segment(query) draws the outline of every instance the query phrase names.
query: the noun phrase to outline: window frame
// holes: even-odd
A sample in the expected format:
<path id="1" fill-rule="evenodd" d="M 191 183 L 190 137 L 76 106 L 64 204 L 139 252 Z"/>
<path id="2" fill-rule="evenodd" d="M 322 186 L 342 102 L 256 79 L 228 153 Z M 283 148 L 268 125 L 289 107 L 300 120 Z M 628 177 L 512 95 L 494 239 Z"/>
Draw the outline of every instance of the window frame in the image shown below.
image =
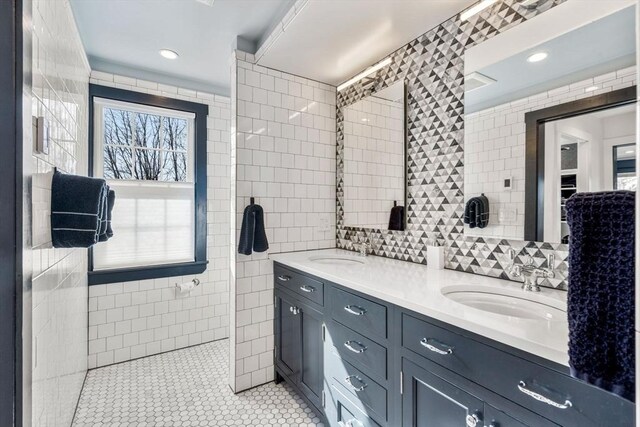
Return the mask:
<path id="1" fill-rule="evenodd" d="M 94 84 L 89 84 L 89 101 L 88 164 L 89 176 L 94 176 L 95 130 L 95 104 L 96 98 L 112 102 L 139 104 L 143 108 L 172 110 L 194 115 L 193 124 L 193 149 L 188 157 L 193 163 L 194 208 L 194 261 L 165 264 L 155 264 L 147 266 L 107 269 L 94 271 L 93 264 L 93 252 L 91 247 L 88 252 L 88 285 L 94 285 L 198 274 L 205 271 L 208 262 L 206 258 L 207 220 L 207 119 L 209 109 L 208 105 L 161 96 Z"/>

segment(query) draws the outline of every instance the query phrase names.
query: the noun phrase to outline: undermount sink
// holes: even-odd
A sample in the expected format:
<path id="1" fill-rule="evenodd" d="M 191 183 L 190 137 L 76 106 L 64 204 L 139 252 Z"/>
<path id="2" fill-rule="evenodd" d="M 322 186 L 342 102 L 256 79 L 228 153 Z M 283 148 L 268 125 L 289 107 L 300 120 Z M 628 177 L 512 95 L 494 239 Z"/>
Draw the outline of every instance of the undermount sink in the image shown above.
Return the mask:
<path id="1" fill-rule="evenodd" d="M 566 320 L 566 308 L 557 300 L 550 298 L 546 298 L 540 294 L 527 294 L 523 291 L 521 292 L 509 292 L 499 289 L 462 289 L 449 287 L 442 290 L 443 295 L 451 300 L 470 307 L 492 313 L 510 317 L 515 317 L 524 319 L 554 321 Z"/>
<path id="2" fill-rule="evenodd" d="M 312 261 L 320 264 L 333 265 L 354 265 L 365 264 L 364 260 L 359 258 L 345 256 L 327 255 L 325 256 L 315 256 L 308 258 Z"/>

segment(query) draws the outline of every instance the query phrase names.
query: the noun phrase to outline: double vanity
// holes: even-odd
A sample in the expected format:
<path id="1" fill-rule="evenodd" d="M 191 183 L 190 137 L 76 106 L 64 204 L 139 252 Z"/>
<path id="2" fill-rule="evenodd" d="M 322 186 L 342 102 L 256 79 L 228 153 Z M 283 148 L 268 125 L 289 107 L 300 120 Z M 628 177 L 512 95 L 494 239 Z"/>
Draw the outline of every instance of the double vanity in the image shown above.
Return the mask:
<path id="1" fill-rule="evenodd" d="M 632 403 L 569 376 L 567 348 L 566 292 L 547 289 L 537 292 L 525 292 L 514 282 L 448 270 L 433 270 L 421 265 L 373 256 L 363 257 L 349 251 L 329 249 L 273 255 L 275 290 L 275 351 L 277 380 L 285 380 L 332 426 L 350 427 L 399 426 L 483 426 L 490 427 L 555 426 L 633 426 L 634 407 Z"/>

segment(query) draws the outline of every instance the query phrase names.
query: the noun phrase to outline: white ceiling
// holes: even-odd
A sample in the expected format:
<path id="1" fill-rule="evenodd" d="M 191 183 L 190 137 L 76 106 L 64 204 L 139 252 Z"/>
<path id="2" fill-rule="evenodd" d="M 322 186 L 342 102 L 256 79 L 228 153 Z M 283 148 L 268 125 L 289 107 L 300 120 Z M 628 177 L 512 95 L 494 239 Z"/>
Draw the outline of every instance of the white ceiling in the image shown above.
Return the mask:
<path id="1" fill-rule="evenodd" d="M 580 1 L 574 0 L 565 3 L 519 26 L 470 49 L 465 53 L 465 75 L 476 71 L 496 81 L 488 85 L 465 93 L 465 113 L 470 113 L 536 94 L 571 83 L 600 75 L 635 64 L 636 44 L 636 11 L 631 0 L 600 2 L 585 9 Z M 539 63 L 529 63 L 526 57 L 537 52 L 546 52 L 549 56 Z M 556 33 L 552 35 L 548 28 L 553 28 Z"/>
<path id="2" fill-rule="evenodd" d="M 307 4 L 259 61 L 260 65 L 284 71 L 333 85 L 338 85 L 412 40 L 473 4 L 474 0 L 310 0 Z"/>
<path id="3" fill-rule="evenodd" d="M 292 4 L 292 0 L 215 0 L 211 6 L 192 0 L 71 0 L 72 9 L 91 65 L 93 69 L 121 74 L 223 94 L 229 94 L 229 65 L 233 45 L 238 35 L 251 42 L 259 41 L 274 23 L 281 19 Z M 163 47 L 179 52 L 180 56 L 177 60 L 166 60 L 157 53 Z"/>
<path id="4" fill-rule="evenodd" d="M 222 94 L 229 94 L 229 62 L 237 36 L 256 45 L 265 40 L 296 0 L 215 0 L 211 7 L 198 0 L 71 0 L 71 4 L 92 69 Z M 476 0 L 309 0 L 260 61 L 262 65 L 334 85 L 341 83 L 472 4 Z M 164 48 L 174 50 L 181 56 L 176 60 L 163 59 L 157 51 Z"/>

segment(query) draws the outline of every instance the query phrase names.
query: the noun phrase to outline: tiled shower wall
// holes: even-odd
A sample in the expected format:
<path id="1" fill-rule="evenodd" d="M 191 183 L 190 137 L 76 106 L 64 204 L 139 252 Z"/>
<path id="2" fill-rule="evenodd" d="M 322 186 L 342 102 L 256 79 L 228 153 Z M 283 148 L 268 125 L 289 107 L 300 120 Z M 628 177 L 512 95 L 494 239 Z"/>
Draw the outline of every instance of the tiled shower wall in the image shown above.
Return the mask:
<path id="1" fill-rule="evenodd" d="M 335 247 L 335 88 L 327 85 L 253 64 L 253 56 L 236 51 L 232 67 L 232 108 L 235 112 L 236 131 L 232 140 L 232 177 L 235 173 L 235 202 L 231 210 L 236 225 L 231 247 L 235 251 L 242 221 L 242 212 L 252 196 L 264 208 L 266 231 L 270 247 L 267 252 L 246 255 L 236 254 L 231 257 L 231 289 L 235 328 L 231 330 L 231 388 L 238 392 L 273 380 L 273 303 L 274 299 L 272 262 L 268 258 L 268 253 Z"/>
<path id="2" fill-rule="evenodd" d="M 446 246 L 446 268 L 508 279 L 507 266 L 511 263 L 506 251 L 512 247 L 516 249 L 519 263 L 523 255 L 531 255 L 537 265 L 546 265 L 546 256 L 553 252 L 556 256 L 556 278 L 542 281 L 543 286 L 566 288 L 567 259 L 567 246 L 542 242 L 465 237 L 463 219 L 464 183 L 464 50 L 556 6 L 565 0 L 551 0 L 531 9 L 524 6 L 518 0 L 502 0 L 464 22 L 456 15 L 391 54 L 391 63 L 371 76 L 377 81 L 364 87 L 359 82 L 338 93 L 337 132 L 338 149 L 337 172 L 337 247 L 351 249 L 353 235 L 365 232 L 372 238 L 374 254 L 419 263 L 426 263 L 426 246 L 435 241 Z M 407 225 L 404 232 L 349 227 L 344 224 L 344 109 L 369 94 L 387 87 L 402 79 L 407 86 L 408 166 Z"/>
<path id="3" fill-rule="evenodd" d="M 565 86 L 466 115 L 465 120 L 465 201 L 484 192 L 491 204 L 490 225 L 483 229 L 470 229 L 465 224 L 465 234 L 474 236 L 507 239 L 521 239 L 524 234 L 525 176 L 525 113 L 636 85 L 636 67 L 632 66 Z M 498 217 L 499 210 L 507 208 L 517 210 L 517 220 L 512 223 L 500 224 Z M 504 178 L 513 178 L 513 189 L 507 192 L 501 187 Z M 600 89 L 588 93 L 585 89 L 595 85 Z"/>
<path id="4" fill-rule="evenodd" d="M 229 287 L 228 283 L 230 178 L 229 138 L 230 112 L 229 98 L 128 77 L 93 71 L 91 75 L 91 83 L 201 103 L 209 106 L 207 125 L 207 257 L 209 263 L 205 272 L 199 275 L 89 286 L 89 369 L 229 337 Z M 196 276 L 201 284 L 189 293 L 181 294 L 175 291 L 175 284 L 192 280 Z"/>
<path id="5" fill-rule="evenodd" d="M 83 249 L 52 249 L 49 229 L 51 172 L 55 166 L 63 172 L 87 175 L 87 128 L 89 67 L 68 1 L 32 0 L 32 91 L 32 116 L 45 116 L 50 128 L 50 145 L 48 154 L 32 154 L 32 164 L 25 168 L 32 171 L 32 258 L 33 268 L 32 291 L 32 366 L 24 369 L 32 368 L 32 426 L 59 426 L 70 425 L 87 369 L 87 251 Z M 25 146 L 26 151 L 32 150 L 30 146 Z"/>

